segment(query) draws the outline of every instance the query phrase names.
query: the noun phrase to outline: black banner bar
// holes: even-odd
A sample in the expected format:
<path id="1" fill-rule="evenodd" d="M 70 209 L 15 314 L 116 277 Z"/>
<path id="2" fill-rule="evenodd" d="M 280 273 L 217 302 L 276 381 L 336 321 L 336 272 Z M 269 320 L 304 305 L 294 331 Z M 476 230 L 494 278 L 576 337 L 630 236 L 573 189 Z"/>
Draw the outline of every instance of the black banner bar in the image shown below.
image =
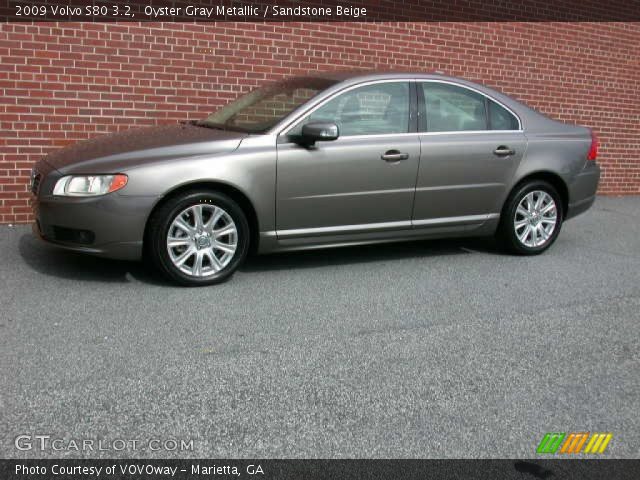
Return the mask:
<path id="1" fill-rule="evenodd" d="M 65 479 L 121 479 L 125 480 L 142 479 L 225 479 L 238 478 L 268 480 L 419 480 L 429 479 L 446 480 L 481 479 L 485 480 L 524 479 L 637 480 L 640 469 L 640 460 L 589 460 L 585 459 L 513 460 L 222 460 L 201 459 L 185 460 L 88 460 L 84 459 L 74 460 L 37 460 L 0 460 L 0 477 L 4 480 Z"/>
<path id="2" fill-rule="evenodd" d="M 320 21 L 324 22 L 347 21 L 369 22 L 398 21 L 480 21 L 484 22 L 505 21 L 576 21 L 580 22 L 627 21 L 640 21 L 640 0 L 609 0 L 605 2 L 598 0 L 489 0 L 283 0 L 276 1 L 254 0 L 239 1 L 235 0 L 134 0 L 128 1 L 112 0 L 0 0 L 0 20 L 7 22 L 76 21 L 87 22 L 130 21 L 134 22 L 209 21 L 268 21 Z"/>

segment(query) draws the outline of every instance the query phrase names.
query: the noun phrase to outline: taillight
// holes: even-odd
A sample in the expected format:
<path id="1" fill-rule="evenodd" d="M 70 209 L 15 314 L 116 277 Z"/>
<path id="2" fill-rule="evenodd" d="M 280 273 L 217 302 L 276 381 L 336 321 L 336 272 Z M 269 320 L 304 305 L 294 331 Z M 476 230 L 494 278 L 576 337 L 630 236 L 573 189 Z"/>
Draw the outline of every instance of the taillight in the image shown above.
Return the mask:
<path id="1" fill-rule="evenodd" d="M 591 144 L 588 152 L 587 159 L 591 161 L 595 161 L 597 157 L 598 151 L 598 139 L 595 133 L 596 132 L 591 131 Z"/>

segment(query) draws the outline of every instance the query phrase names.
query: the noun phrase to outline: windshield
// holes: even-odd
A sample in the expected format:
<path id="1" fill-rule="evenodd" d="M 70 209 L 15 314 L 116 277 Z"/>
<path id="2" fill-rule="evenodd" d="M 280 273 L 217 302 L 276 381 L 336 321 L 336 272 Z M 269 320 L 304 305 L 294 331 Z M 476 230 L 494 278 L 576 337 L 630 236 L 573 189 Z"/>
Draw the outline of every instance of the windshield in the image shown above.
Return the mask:
<path id="1" fill-rule="evenodd" d="M 253 133 L 262 133 L 267 131 L 294 110 L 322 91 L 337 82 L 331 80 L 309 77 L 305 78 L 299 77 L 261 87 L 240 97 L 205 119 L 196 123 L 200 125 L 232 130 L 238 130 Z"/>

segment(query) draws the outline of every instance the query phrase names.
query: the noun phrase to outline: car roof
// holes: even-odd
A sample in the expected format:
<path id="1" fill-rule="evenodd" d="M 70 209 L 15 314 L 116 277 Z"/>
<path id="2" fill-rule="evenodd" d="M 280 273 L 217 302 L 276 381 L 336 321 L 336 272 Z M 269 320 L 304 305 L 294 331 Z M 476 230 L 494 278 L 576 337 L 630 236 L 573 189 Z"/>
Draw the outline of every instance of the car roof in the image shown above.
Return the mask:
<path id="1" fill-rule="evenodd" d="M 442 72 L 416 72 L 401 70 L 390 70 L 386 71 L 382 70 L 336 70 L 325 72 L 310 72 L 303 77 L 311 77 L 324 78 L 328 80 L 334 80 L 338 82 L 371 80 L 380 80 L 398 78 L 408 78 L 406 77 L 416 78 L 435 79 L 444 80 L 448 79 L 455 80 L 464 80 L 460 78 L 446 75 Z"/>
<path id="2" fill-rule="evenodd" d="M 465 86 L 480 92 L 512 107 L 514 103 L 519 105 L 514 108 L 522 105 L 514 99 L 503 94 L 501 92 L 481 84 L 458 77 L 450 76 L 437 72 L 428 73 L 405 71 L 381 71 L 356 70 L 352 71 L 343 71 L 313 72 L 304 77 L 298 78 L 317 78 L 334 82 L 336 84 L 328 90 L 339 89 L 360 83 L 372 81 L 400 79 L 434 80 L 453 83 Z"/>
<path id="3" fill-rule="evenodd" d="M 514 99 L 496 90 L 481 84 L 470 81 L 459 77 L 449 76 L 438 72 L 428 73 L 404 71 L 378 71 L 356 70 L 354 71 L 343 71 L 313 72 L 304 77 L 297 77 L 301 79 L 307 78 L 316 78 L 329 81 L 334 82 L 334 85 L 328 88 L 326 92 L 331 93 L 349 86 L 372 81 L 402 79 L 433 80 L 452 83 L 468 87 L 496 100 L 500 103 L 505 104 L 520 115 L 523 109 L 529 110 L 527 107 Z"/>
<path id="4" fill-rule="evenodd" d="M 338 82 L 375 80 L 380 79 L 388 79 L 412 77 L 413 78 L 425 78 L 444 79 L 449 78 L 453 79 L 456 77 L 447 77 L 440 72 L 427 73 L 404 71 L 387 71 L 365 70 L 336 70 L 338 71 L 316 72 L 311 72 L 306 76 L 332 80 Z"/>

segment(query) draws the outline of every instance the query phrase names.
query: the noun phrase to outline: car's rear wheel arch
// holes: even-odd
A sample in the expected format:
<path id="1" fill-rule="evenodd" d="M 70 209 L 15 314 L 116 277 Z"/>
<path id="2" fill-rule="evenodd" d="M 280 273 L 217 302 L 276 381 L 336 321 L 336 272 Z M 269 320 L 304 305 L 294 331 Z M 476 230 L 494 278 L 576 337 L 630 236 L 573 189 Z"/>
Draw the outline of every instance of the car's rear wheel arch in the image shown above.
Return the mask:
<path id="1" fill-rule="evenodd" d="M 166 193 L 154 206 L 147 219 L 144 236 L 144 248 L 148 247 L 149 221 L 153 217 L 154 213 L 170 200 L 187 192 L 199 190 L 208 190 L 214 192 L 218 192 L 226 195 L 236 202 L 240 207 L 245 215 L 249 224 L 250 235 L 249 244 L 249 248 L 250 252 L 256 252 L 258 247 L 259 237 L 259 224 L 254 206 L 248 197 L 242 191 L 231 185 L 222 182 L 208 181 L 202 181 L 181 185 L 175 188 Z"/>
<path id="2" fill-rule="evenodd" d="M 562 205 L 563 218 L 566 218 L 567 212 L 568 210 L 569 196 L 568 188 L 564 180 L 558 175 L 552 172 L 546 171 L 539 171 L 537 172 L 531 173 L 520 179 L 513 187 L 508 194 L 506 198 L 510 198 L 514 191 L 518 190 L 523 184 L 538 180 L 547 182 L 553 186 L 561 197 Z M 506 200 L 503 206 L 503 214 L 507 204 Z"/>

